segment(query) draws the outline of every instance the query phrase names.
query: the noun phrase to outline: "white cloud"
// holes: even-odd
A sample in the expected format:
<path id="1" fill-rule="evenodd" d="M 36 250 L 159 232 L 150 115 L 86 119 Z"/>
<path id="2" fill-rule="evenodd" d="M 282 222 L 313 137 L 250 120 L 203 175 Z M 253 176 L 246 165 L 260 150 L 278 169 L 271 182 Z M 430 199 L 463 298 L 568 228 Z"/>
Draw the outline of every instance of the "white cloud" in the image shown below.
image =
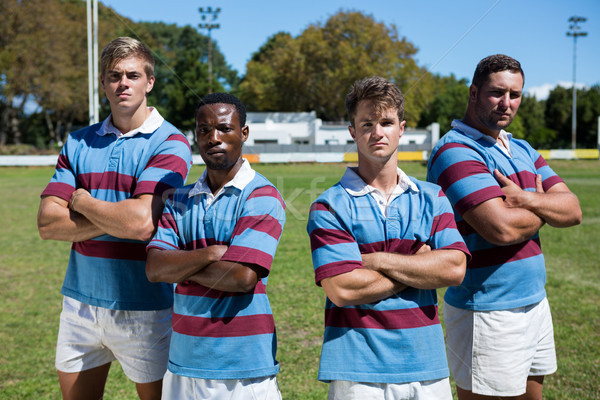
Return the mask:
<path id="1" fill-rule="evenodd" d="M 548 98 L 550 91 L 554 89 L 555 87 L 560 86 L 566 88 L 572 88 L 572 82 L 560 81 L 554 84 L 547 83 L 542 85 L 529 88 L 525 91 L 531 96 L 535 96 L 537 100 L 544 100 Z M 582 83 L 577 83 L 576 86 L 579 90 L 580 89 L 588 87 Z"/>

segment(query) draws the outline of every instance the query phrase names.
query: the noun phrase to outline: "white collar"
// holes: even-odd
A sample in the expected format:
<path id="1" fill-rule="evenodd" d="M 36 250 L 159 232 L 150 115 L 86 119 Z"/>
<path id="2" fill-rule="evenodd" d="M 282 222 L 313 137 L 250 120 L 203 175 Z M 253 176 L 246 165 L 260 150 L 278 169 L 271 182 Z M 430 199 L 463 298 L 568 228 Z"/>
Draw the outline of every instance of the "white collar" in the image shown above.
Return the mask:
<path id="1" fill-rule="evenodd" d="M 251 167 L 249 162 L 243 158 L 243 162 L 233 179 L 226 183 L 223 187 L 213 198 L 216 198 L 226 187 L 234 187 L 240 190 L 243 190 L 249 182 L 250 183 L 254 178 L 256 173 Z M 206 194 L 210 197 L 213 195 L 207 182 L 207 170 L 205 170 L 188 194 L 189 197 L 202 194 Z"/>
<path id="2" fill-rule="evenodd" d="M 456 128 L 462 132 L 467 136 L 475 140 L 482 138 L 482 137 L 491 142 L 496 142 L 496 140 L 490 136 L 483 133 L 474 128 L 471 127 L 460 120 L 454 119 L 451 124 L 452 128 Z M 500 132 L 499 137 L 507 141 L 512 140 L 512 134 L 502 129 Z"/>
<path id="3" fill-rule="evenodd" d="M 376 192 L 380 193 L 379 190 L 365 183 L 361 177 L 359 176 L 354 167 L 348 167 L 340 182 L 346 191 L 351 195 L 356 197 L 365 195 L 369 193 Z M 415 192 L 419 192 L 419 190 L 415 183 L 399 168 L 397 168 L 398 183 L 391 194 L 390 199 L 396 197 L 409 189 Z"/>
<path id="4" fill-rule="evenodd" d="M 459 120 L 456 119 L 452 121 L 451 127 L 459 130 L 467 136 L 474 140 L 478 140 L 482 138 L 495 145 L 498 145 L 500 149 L 506 153 L 510 156 L 510 142 L 512 139 L 512 134 L 502 129 L 500 131 L 498 139 L 502 142 L 500 143 L 492 137 L 483 133 Z"/>
<path id="5" fill-rule="evenodd" d="M 160 127 L 164 120 L 156 108 L 148 107 L 151 112 L 141 126 L 124 134 L 120 132 L 120 130 L 115 127 L 112 122 L 112 114 L 104 120 L 100 128 L 97 132 L 98 135 L 103 136 L 113 133 L 118 137 L 128 137 L 133 136 L 138 133 L 151 133 Z"/>

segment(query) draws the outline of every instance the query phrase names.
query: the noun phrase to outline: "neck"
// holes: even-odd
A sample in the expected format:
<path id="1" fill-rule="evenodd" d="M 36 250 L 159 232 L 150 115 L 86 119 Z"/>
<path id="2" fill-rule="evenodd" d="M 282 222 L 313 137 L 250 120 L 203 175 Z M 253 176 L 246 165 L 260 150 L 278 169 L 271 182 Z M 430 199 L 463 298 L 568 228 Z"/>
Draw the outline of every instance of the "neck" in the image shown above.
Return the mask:
<path id="1" fill-rule="evenodd" d="M 152 111 L 147 108 L 145 100 L 142 105 L 132 112 L 128 111 L 130 110 L 125 111 L 117 109 L 111 109 L 112 119 L 113 124 L 121 133 L 125 134 L 131 131 L 140 127 L 148 117 Z"/>
<path id="2" fill-rule="evenodd" d="M 227 169 L 211 169 L 207 167 L 207 183 L 211 191 L 214 195 L 220 191 L 224 186 L 224 185 L 233 180 L 235 176 L 241 167 L 243 160 L 242 158 L 239 158 L 237 162 L 231 167 Z"/>
<path id="3" fill-rule="evenodd" d="M 398 184 L 397 161 L 397 153 L 394 153 L 393 157 L 391 157 L 386 161 L 381 163 L 381 164 L 363 160 L 359 159 L 358 173 L 365 183 L 377 189 L 387 196 L 391 193 Z"/>
<path id="4" fill-rule="evenodd" d="M 484 125 L 480 123 L 477 119 L 472 117 L 469 112 L 466 113 L 462 120 L 463 123 L 473 128 L 478 130 L 480 132 L 497 140 L 500 134 L 500 130 L 491 129 Z"/>

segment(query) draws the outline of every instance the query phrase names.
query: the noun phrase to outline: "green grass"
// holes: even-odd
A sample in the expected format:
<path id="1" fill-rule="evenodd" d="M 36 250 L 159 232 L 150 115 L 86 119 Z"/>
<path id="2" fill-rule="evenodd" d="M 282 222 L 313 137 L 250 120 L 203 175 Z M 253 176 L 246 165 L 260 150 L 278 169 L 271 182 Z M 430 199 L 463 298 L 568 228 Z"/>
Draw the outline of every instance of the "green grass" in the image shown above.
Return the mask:
<path id="1" fill-rule="evenodd" d="M 39 195 L 52 175 L 53 168 L 0 168 L 0 294 L 0 399 L 58 399 L 60 395 L 54 365 L 55 344 L 61 305 L 60 289 L 67 263 L 69 243 L 39 240 L 36 224 Z M 600 263 L 597 249 L 600 243 L 600 163 L 596 161 L 556 161 L 550 163 L 579 197 L 584 215 L 583 224 L 567 229 L 543 228 L 541 233 L 548 273 L 547 291 L 553 312 L 559 368 L 557 373 L 545 379 L 545 399 L 600 399 L 600 318 L 598 312 L 600 301 Z M 287 221 L 269 280 L 268 291 L 274 313 L 278 336 L 278 359 L 282 367 L 278 379 L 284 399 L 326 399 L 327 385 L 316 380 L 323 327 L 324 292 L 315 285 L 306 226 L 309 205 L 319 193 L 339 180 L 345 168 L 342 164 L 308 165 L 259 165 L 253 166 L 280 188 L 287 205 Z M 126 378 L 117 362 L 111 368 L 105 399 L 136 399 L 134 385 Z M 402 163 L 401 167 L 410 175 L 423 179 L 426 167 L 420 163 Z M 199 177 L 202 167 L 194 167 L 190 175 L 190 181 Z"/>

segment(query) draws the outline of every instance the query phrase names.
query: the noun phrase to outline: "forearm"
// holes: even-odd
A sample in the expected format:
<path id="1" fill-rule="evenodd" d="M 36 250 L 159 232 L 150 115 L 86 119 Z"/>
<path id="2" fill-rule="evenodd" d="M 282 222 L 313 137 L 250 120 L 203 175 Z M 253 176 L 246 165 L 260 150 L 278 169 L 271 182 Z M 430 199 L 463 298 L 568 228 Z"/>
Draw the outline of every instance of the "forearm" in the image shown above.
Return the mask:
<path id="1" fill-rule="evenodd" d="M 188 278 L 191 281 L 212 289 L 225 292 L 239 292 L 244 293 L 252 291 L 258 282 L 258 275 L 255 269 L 243 264 L 225 261 L 218 261 L 207 266 L 194 274 Z"/>
<path id="2" fill-rule="evenodd" d="M 219 260 L 222 253 L 217 246 L 209 246 L 211 247 L 193 250 L 162 250 L 155 248 L 151 248 L 148 252 L 146 264 L 146 275 L 151 282 L 157 282 L 178 283 L 187 280 L 193 275 L 197 273 L 208 265 Z"/>
<path id="3" fill-rule="evenodd" d="M 454 250 L 435 250 L 409 255 L 381 252 L 363 255 L 363 266 L 381 273 L 392 279 L 408 286 L 420 289 L 436 289 L 442 287 L 459 285 L 463 280 L 466 268 L 466 256 L 462 251 Z"/>
<path id="4" fill-rule="evenodd" d="M 321 284 L 327 295 L 330 300 L 339 307 L 373 303 L 389 297 L 407 288 L 407 286 L 384 275 L 378 272 L 366 269 L 356 269 L 350 272 L 332 277 L 323 279 Z"/>
<path id="5" fill-rule="evenodd" d="M 154 202 L 152 195 L 145 195 L 140 198 L 133 198 L 117 202 L 109 202 L 96 199 L 87 194 L 83 194 L 78 196 L 74 195 L 70 203 L 72 210 L 83 215 L 87 219 L 101 230 L 113 236 L 120 238 L 147 241 L 151 239 L 156 229 L 156 222 L 160 213 L 159 208 L 150 203 Z M 154 206 L 157 210 L 153 210 Z"/>
<path id="6" fill-rule="evenodd" d="M 551 226 L 556 227 L 568 227 L 581 224 L 582 214 L 578 199 L 572 192 L 548 192 L 544 193 L 530 193 L 529 202 L 524 206 L 542 219 Z"/>
<path id="7" fill-rule="evenodd" d="M 104 234 L 102 230 L 80 214 L 72 212 L 67 206 L 67 202 L 59 198 L 53 198 L 47 197 L 42 199 L 38 213 L 37 221 L 39 234 L 42 239 L 46 240 L 50 239 L 71 242 L 80 242 L 94 238 Z"/>

